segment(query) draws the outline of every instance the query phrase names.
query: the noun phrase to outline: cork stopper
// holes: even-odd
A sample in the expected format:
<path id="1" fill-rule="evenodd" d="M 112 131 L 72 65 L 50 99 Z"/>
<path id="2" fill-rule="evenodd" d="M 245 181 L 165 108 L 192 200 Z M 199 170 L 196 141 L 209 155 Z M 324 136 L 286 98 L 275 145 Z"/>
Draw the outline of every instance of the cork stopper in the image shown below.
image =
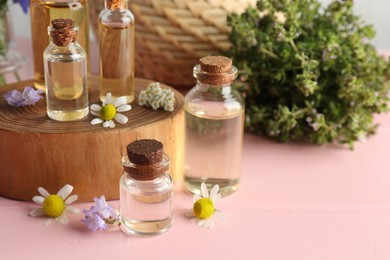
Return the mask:
<path id="1" fill-rule="evenodd" d="M 232 67 L 232 61 L 231 59 L 224 56 L 206 56 L 208 57 L 204 57 L 199 60 L 200 62 L 201 70 L 210 73 L 224 73 L 230 71 Z"/>
<path id="2" fill-rule="evenodd" d="M 200 59 L 200 64 L 194 68 L 194 74 L 197 79 L 202 83 L 216 86 L 224 85 L 232 83 L 237 76 L 237 69 L 232 65 L 232 61 L 230 58 L 223 56 L 208 56 Z"/>
<path id="3" fill-rule="evenodd" d="M 74 21 L 70 19 L 65 19 L 59 18 L 61 19 L 55 19 L 51 21 L 51 25 L 48 29 L 50 35 L 52 39 L 52 42 L 58 46 L 60 46 L 64 47 L 75 41 L 76 41 L 77 31 L 78 31 L 78 27 L 74 25 Z"/>
<path id="4" fill-rule="evenodd" d="M 143 165 L 148 164 L 153 164 L 161 161 L 163 153 L 163 144 L 157 140 L 151 139 L 141 139 L 130 143 L 127 147 L 127 152 L 129 161 L 135 164 L 139 164 Z"/>
<path id="5" fill-rule="evenodd" d="M 127 1 L 129 0 L 105 0 L 105 4 L 107 9 L 113 10 L 116 9 L 123 9 L 127 7 Z"/>
<path id="6" fill-rule="evenodd" d="M 169 168 L 169 160 L 168 156 L 163 153 L 163 144 L 157 140 L 151 139 L 142 139 L 130 143 L 127 147 L 127 161 L 123 161 L 123 167 L 130 177 L 137 180 L 152 180 L 164 174 Z"/>

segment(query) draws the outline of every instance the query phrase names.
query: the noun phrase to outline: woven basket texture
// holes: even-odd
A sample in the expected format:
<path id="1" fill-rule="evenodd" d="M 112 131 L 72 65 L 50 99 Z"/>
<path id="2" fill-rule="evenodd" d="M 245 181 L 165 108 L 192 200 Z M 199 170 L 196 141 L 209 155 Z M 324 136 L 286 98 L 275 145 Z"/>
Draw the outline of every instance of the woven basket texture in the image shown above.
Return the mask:
<path id="1" fill-rule="evenodd" d="M 129 8 L 136 18 L 135 53 L 135 70 L 136 76 L 162 82 L 179 88 L 193 86 L 195 82 L 192 73 L 193 66 L 197 64 L 201 57 L 212 54 L 217 54 L 229 47 L 229 28 L 226 23 L 226 16 L 230 13 L 242 13 L 248 6 L 256 4 L 256 0 L 129 0 Z M 98 16 L 104 5 L 104 0 L 89 0 L 91 22 L 96 36 L 98 29 Z"/>

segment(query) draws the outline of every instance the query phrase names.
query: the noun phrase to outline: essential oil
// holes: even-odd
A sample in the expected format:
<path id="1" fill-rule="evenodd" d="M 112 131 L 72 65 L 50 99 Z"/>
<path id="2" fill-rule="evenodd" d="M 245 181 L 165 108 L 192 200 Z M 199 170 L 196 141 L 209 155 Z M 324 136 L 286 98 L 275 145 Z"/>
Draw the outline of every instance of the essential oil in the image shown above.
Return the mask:
<path id="1" fill-rule="evenodd" d="M 34 62 L 34 84 L 35 88 L 45 91 L 46 90 L 45 83 L 43 58 L 43 53 L 45 49 L 50 42 L 50 39 L 47 33 L 47 28 L 50 24 L 51 20 L 62 18 L 67 19 L 72 19 L 79 28 L 78 39 L 79 44 L 81 45 L 87 54 L 89 54 L 89 19 L 88 0 L 30 0 L 31 24 L 32 41 Z M 87 55 L 87 69 L 89 66 L 89 55 Z"/>
<path id="2" fill-rule="evenodd" d="M 52 21 L 52 26 L 48 28 L 49 34 L 51 35 L 52 41 L 46 49 L 44 53 L 44 67 L 46 82 L 46 89 L 47 111 L 48 116 L 52 119 L 60 121 L 71 121 L 81 119 L 88 115 L 89 110 L 88 105 L 88 84 L 86 58 L 86 54 L 82 48 L 77 42 L 76 39 L 78 28 L 71 19 L 56 19 Z"/>
<path id="3" fill-rule="evenodd" d="M 194 75 L 197 77 L 198 83 L 185 97 L 185 161 L 184 186 L 189 192 L 201 194 L 200 189 L 201 183 L 205 182 L 209 190 L 215 184 L 219 185 L 221 194 L 224 196 L 231 194 L 238 189 L 240 179 L 243 136 L 244 120 L 244 102 L 240 94 L 232 89 L 231 84 L 236 77 L 237 73 L 237 69 L 232 66 L 231 60 L 225 57 L 217 56 L 211 56 L 200 59 L 201 63 L 194 68 Z"/>
<path id="4" fill-rule="evenodd" d="M 99 92 L 101 101 L 104 101 L 107 93 L 111 93 L 114 100 L 118 97 L 125 96 L 128 103 L 134 101 L 134 35 L 135 31 L 134 24 L 134 16 L 127 8 L 127 0 L 105 0 L 105 9 L 99 14 L 99 43 L 100 65 Z"/>
<path id="5" fill-rule="evenodd" d="M 173 186 L 172 179 L 168 172 L 169 166 L 169 157 L 163 153 L 163 148 L 162 143 L 155 140 L 143 139 L 131 143 L 127 147 L 128 155 L 122 158 L 122 165 L 125 172 L 122 176 L 120 182 L 120 203 L 121 219 L 122 223 L 121 228 L 124 233 L 137 236 L 152 236 L 164 233 L 170 229 L 173 219 L 173 204 L 172 200 Z"/>

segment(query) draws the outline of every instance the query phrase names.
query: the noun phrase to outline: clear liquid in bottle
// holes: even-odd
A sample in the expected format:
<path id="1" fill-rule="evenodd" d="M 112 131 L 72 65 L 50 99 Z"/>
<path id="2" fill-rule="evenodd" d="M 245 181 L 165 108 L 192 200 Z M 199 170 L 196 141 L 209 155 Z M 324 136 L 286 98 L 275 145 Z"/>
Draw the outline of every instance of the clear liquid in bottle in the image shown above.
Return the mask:
<path id="1" fill-rule="evenodd" d="M 34 64 L 34 85 L 36 89 L 46 91 L 43 59 L 42 58 L 44 51 L 50 42 L 50 38 L 47 33 L 47 28 L 50 24 L 51 19 L 65 18 L 74 20 L 79 29 L 77 40 L 83 48 L 87 54 L 87 68 L 89 68 L 89 26 L 88 17 L 89 13 L 88 8 L 88 0 L 30 0 L 31 24 L 31 28 Z"/>
<path id="2" fill-rule="evenodd" d="M 239 185 L 241 166 L 242 141 L 243 137 L 244 110 L 240 108 L 232 110 L 227 110 L 225 102 L 213 102 L 202 100 L 192 100 L 194 101 L 185 105 L 185 118 L 186 122 L 185 137 L 185 164 L 184 185 L 186 189 L 194 193 L 200 193 L 200 186 L 204 181 L 210 190 L 214 184 L 219 184 L 221 195 L 225 196 L 232 193 L 238 189 Z"/>
<path id="3" fill-rule="evenodd" d="M 88 105 L 88 80 L 86 72 L 86 60 L 83 58 L 77 61 L 59 62 L 55 60 L 48 59 L 46 63 L 47 71 L 46 75 L 47 93 L 46 92 L 47 100 L 47 113 L 50 118 L 60 121 L 71 121 L 81 119 L 88 115 L 89 110 Z"/>

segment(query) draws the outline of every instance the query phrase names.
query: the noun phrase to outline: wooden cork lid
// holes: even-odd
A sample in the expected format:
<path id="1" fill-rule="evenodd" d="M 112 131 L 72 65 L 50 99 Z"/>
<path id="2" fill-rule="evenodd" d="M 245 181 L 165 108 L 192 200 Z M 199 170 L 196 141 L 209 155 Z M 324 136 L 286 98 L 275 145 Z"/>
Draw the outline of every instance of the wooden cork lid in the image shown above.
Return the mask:
<path id="1" fill-rule="evenodd" d="M 134 179 L 143 181 L 152 180 L 157 178 L 165 173 L 169 168 L 169 157 L 163 153 L 163 144 L 157 140 L 151 139 L 142 139 L 130 143 L 127 147 L 127 154 L 128 152 L 127 160 L 123 161 L 123 167 L 125 171 L 128 175 Z"/>
<path id="2" fill-rule="evenodd" d="M 237 69 L 232 65 L 232 61 L 230 58 L 223 56 L 208 56 L 200 59 L 200 64 L 194 68 L 194 74 L 199 81 L 205 84 L 216 86 L 221 86 L 226 85 L 232 83 L 237 76 Z"/>
<path id="3" fill-rule="evenodd" d="M 210 73 L 224 73 L 230 71 L 232 67 L 232 61 L 231 59 L 224 56 L 206 56 L 208 57 L 204 57 L 199 60 L 200 62 L 201 70 Z"/>
<path id="4" fill-rule="evenodd" d="M 128 145 L 127 150 L 129 161 L 135 164 L 141 164 L 141 165 L 158 163 L 162 160 L 163 152 L 163 144 L 157 140 L 151 139 L 142 139 L 133 142 Z"/>
<path id="5" fill-rule="evenodd" d="M 74 25 L 74 21 L 70 19 L 65 19 L 59 18 L 61 19 L 55 19 L 51 21 L 51 27 L 49 27 L 49 32 L 52 39 L 52 42 L 58 46 L 66 46 L 75 41 L 76 39 L 78 27 Z"/>
<path id="6" fill-rule="evenodd" d="M 125 8 L 128 0 L 105 0 L 106 8 L 112 10 L 121 8 Z"/>

